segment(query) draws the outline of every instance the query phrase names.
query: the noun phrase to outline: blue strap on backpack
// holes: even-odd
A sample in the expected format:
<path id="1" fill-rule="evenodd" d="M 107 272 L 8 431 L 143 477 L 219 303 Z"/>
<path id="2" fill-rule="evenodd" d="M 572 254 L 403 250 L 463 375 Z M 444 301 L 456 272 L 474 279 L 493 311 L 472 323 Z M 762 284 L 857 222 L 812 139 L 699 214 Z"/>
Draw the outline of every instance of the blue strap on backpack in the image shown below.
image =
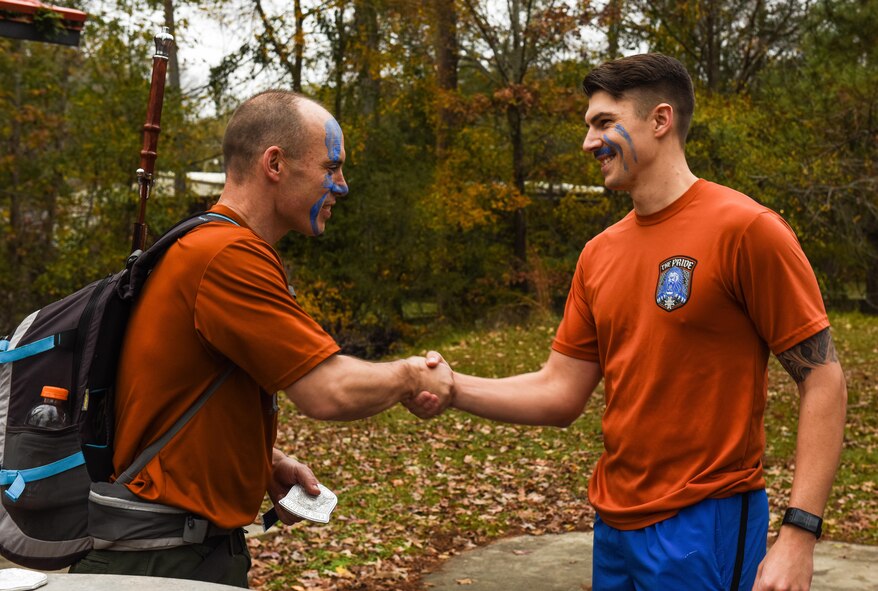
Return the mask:
<path id="1" fill-rule="evenodd" d="M 60 344 L 60 335 L 52 335 L 12 350 L 7 350 L 9 345 L 9 340 L 4 340 L 0 341 L 0 351 L 4 351 L 0 355 L 0 364 L 12 362 L 50 350 Z"/>
<path id="2" fill-rule="evenodd" d="M 15 503 L 24 490 L 26 483 L 51 477 L 84 464 L 86 459 L 81 451 L 49 464 L 28 469 L 18 470 L 0 470 L 0 486 L 9 486 L 3 493 Z"/>

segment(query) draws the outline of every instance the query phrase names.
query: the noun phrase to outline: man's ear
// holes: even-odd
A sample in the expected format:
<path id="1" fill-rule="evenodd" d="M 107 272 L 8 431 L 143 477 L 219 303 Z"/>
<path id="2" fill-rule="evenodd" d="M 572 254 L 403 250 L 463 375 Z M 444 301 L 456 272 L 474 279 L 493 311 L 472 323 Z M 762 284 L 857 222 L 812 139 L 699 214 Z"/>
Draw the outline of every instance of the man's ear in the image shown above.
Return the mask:
<path id="1" fill-rule="evenodd" d="M 660 138 L 666 135 L 672 131 L 674 123 L 674 111 L 672 105 L 665 103 L 661 103 L 653 109 L 651 121 L 654 129 L 654 134 L 656 138 Z"/>
<path id="2" fill-rule="evenodd" d="M 274 181 L 279 180 L 280 171 L 283 159 L 283 151 L 277 146 L 271 146 L 263 152 L 260 163 L 264 174 Z"/>

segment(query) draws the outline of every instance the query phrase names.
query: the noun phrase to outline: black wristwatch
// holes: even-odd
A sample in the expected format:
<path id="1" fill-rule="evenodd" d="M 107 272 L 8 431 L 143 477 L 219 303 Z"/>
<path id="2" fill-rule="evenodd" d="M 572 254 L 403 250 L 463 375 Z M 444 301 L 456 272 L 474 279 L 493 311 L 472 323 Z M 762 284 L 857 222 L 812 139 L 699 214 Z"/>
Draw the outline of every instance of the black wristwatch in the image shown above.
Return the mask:
<path id="1" fill-rule="evenodd" d="M 818 539 L 821 537 L 823 520 L 821 517 L 797 508 L 788 508 L 785 513 L 781 524 L 787 524 L 792 525 L 812 533 Z"/>

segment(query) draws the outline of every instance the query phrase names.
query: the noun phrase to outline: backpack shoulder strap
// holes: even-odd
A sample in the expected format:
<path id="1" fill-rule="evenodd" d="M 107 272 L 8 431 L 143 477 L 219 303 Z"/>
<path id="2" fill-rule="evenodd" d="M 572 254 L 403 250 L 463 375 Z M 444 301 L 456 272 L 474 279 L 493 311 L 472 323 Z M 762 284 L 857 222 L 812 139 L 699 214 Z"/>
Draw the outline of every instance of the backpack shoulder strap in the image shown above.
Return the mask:
<path id="1" fill-rule="evenodd" d="M 205 223 L 215 221 L 232 224 L 238 226 L 237 222 L 231 218 L 223 215 L 211 212 L 203 212 L 192 216 L 179 222 L 157 239 L 155 243 L 144 251 L 136 251 L 130 255 L 127 264 L 129 275 L 128 280 L 122 288 L 121 296 L 125 299 L 136 297 L 152 269 L 169 248 L 183 236 L 195 228 Z"/>
<path id="2" fill-rule="evenodd" d="M 116 483 L 123 484 L 129 483 L 149 462 L 189 421 L 228 377 L 236 367 L 231 363 L 228 368 L 218 377 L 210 385 L 164 435 L 145 448 L 129 467 L 116 479 Z"/>
<path id="3" fill-rule="evenodd" d="M 181 237 L 199 225 L 213 221 L 217 221 L 239 225 L 236 221 L 229 217 L 211 212 L 197 214 L 178 223 L 156 240 L 154 244 L 145 251 L 132 253 L 128 263 L 130 278 L 124 293 L 129 297 L 136 296 L 154 266 L 165 252 Z M 128 484 L 164 446 L 180 431 L 228 377 L 236 366 L 231 363 L 222 374 L 214 380 L 192 405 L 174 424 L 166 433 L 143 450 L 130 466 L 117 478 L 116 483 Z"/>

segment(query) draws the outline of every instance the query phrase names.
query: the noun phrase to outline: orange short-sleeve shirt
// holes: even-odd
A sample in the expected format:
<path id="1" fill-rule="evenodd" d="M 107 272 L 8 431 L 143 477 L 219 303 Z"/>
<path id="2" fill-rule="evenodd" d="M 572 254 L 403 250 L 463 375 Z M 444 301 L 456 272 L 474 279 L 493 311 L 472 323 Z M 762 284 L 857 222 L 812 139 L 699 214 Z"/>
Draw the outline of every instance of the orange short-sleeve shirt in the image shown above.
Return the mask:
<path id="1" fill-rule="evenodd" d="M 271 451 L 276 435 L 276 392 L 290 385 L 340 349 L 332 338 L 298 305 L 290 293 L 281 259 L 270 245 L 254 234 L 231 210 L 218 205 L 212 210 L 241 222 L 241 227 L 219 222 L 200 225 L 173 245 L 155 268 L 134 308 L 122 350 L 116 400 L 116 432 L 114 463 L 117 476 L 132 463 L 141 450 L 163 434 L 231 363 L 237 368 L 190 421 L 127 486 L 143 499 L 183 508 L 208 519 L 220 527 L 233 528 L 251 523 L 260 507 L 269 483 Z"/>
<path id="2" fill-rule="evenodd" d="M 604 521 L 619 529 L 636 529 L 661 521 L 706 498 L 720 498 L 764 486 L 762 460 L 765 444 L 763 420 L 767 389 L 768 352 L 780 353 L 829 326 L 816 278 L 794 234 L 781 217 L 741 193 L 701 179 L 666 209 L 647 217 L 632 213 L 587 243 L 580 257 L 553 348 L 564 355 L 600 363 L 604 378 L 606 407 L 602 420 L 604 451 L 589 482 L 589 499 Z"/>

